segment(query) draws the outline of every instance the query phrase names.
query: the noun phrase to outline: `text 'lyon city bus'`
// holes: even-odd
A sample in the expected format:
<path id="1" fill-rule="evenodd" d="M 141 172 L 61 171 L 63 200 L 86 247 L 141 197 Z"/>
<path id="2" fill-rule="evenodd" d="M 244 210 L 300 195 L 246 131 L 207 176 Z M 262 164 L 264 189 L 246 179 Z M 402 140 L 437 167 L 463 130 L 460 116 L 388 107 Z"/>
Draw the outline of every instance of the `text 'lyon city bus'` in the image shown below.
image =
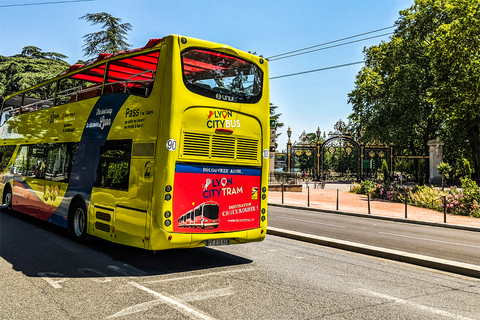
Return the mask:
<path id="1" fill-rule="evenodd" d="M 118 243 L 153 250 L 235 244 L 263 240 L 266 235 L 269 149 L 269 108 L 268 65 L 265 59 L 225 45 L 171 34 L 161 39 L 151 39 L 145 47 L 116 54 L 101 54 L 96 60 L 85 65 L 72 65 L 68 70 L 56 77 L 7 97 L 2 105 L 0 115 L 0 199 L 9 211 L 18 211 L 66 228 L 76 241 L 82 242 L 90 235 Z"/>

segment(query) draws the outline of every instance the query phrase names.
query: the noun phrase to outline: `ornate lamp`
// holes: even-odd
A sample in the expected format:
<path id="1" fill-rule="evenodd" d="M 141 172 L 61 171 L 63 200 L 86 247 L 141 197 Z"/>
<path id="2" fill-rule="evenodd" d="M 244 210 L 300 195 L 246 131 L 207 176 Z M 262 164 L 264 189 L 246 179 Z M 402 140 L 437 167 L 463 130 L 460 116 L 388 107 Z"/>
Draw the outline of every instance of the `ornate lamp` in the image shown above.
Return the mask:
<path id="1" fill-rule="evenodd" d="M 287 146 L 287 172 L 291 172 L 291 141 L 290 141 L 292 130 L 291 132 L 290 125 L 287 130 L 288 141 Z"/>

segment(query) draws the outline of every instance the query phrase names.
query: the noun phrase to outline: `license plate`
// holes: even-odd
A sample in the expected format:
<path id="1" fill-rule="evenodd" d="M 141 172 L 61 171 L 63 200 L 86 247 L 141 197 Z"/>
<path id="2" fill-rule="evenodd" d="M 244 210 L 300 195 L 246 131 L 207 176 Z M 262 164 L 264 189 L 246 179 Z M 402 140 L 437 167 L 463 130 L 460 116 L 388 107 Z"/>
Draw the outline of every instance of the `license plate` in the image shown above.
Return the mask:
<path id="1" fill-rule="evenodd" d="M 214 239 L 212 240 L 207 240 L 206 242 L 206 246 L 214 246 L 229 245 L 229 239 Z"/>

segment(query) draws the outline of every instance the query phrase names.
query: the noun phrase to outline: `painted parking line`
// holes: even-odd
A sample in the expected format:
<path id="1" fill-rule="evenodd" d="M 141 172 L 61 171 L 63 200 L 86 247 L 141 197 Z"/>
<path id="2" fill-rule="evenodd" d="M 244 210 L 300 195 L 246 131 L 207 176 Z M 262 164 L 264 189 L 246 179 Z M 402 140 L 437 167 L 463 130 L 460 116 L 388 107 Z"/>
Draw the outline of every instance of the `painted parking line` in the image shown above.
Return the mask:
<path id="1" fill-rule="evenodd" d="M 235 273 L 242 272 L 251 271 L 256 270 L 253 268 L 249 268 L 245 269 L 241 269 L 229 270 L 214 272 L 207 273 L 203 274 L 186 276 L 181 277 L 169 278 L 165 279 L 155 280 L 144 282 L 145 283 L 158 283 L 172 281 L 176 281 L 188 279 L 205 277 L 212 276 L 217 276 L 221 274 Z"/>
<path id="2" fill-rule="evenodd" d="M 163 294 L 150 289 L 135 282 L 129 282 L 129 284 L 139 289 L 149 293 L 155 296 L 159 300 L 169 305 L 178 311 L 187 316 L 191 318 L 197 319 L 210 320 L 216 319 L 208 315 L 185 303 L 174 297 Z"/>
<path id="3" fill-rule="evenodd" d="M 227 287 L 225 288 L 215 289 L 203 291 L 188 292 L 182 295 L 176 297 L 181 301 L 188 302 L 189 302 L 205 300 L 209 299 L 214 298 L 229 296 L 234 294 L 233 287 Z"/>
<path id="4" fill-rule="evenodd" d="M 111 319 L 121 317 L 132 314 L 144 312 L 161 304 L 167 304 L 174 308 L 178 311 L 191 318 L 198 319 L 215 319 L 187 304 L 187 302 L 190 302 L 233 295 L 234 291 L 232 287 L 221 288 L 204 291 L 191 292 L 175 297 L 162 293 L 157 292 L 136 282 L 129 282 L 127 283 L 139 289 L 154 295 L 157 299 L 125 308 L 106 318 Z M 253 268 L 245 268 L 243 269 L 227 270 L 194 275 L 193 275 L 148 281 L 142 282 L 146 284 L 163 283 L 173 281 L 178 281 L 212 276 L 216 276 L 223 274 L 246 272 L 256 270 Z M 117 271 L 115 267 L 109 266 L 110 269 Z"/>
<path id="5" fill-rule="evenodd" d="M 392 302 L 404 305 L 410 308 L 413 308 L 431 313 L 440 316 L 448 318 L 466 320 L 475 320 L 470 318 L 448 312 L 440 309 L 427 306 L 423 305 L 410 301 L 391 296 L 365 289 L 359 289 L 355 290 L 370 296 L 381 299 L 392 301 Z"/>
<path id="6" fill-rule="evenodd" d="M 144 312 L 151 308 L 152 308 L 164 303 L 164 302 L 165 301 L 157 299 L 159 300 L 154 300 L 139 304 L 129 307 L 125 308 L 118 312 L 106 318 L 107 319 L 111 319 L 121 317 L 132 314 L 137 313 Z"/>

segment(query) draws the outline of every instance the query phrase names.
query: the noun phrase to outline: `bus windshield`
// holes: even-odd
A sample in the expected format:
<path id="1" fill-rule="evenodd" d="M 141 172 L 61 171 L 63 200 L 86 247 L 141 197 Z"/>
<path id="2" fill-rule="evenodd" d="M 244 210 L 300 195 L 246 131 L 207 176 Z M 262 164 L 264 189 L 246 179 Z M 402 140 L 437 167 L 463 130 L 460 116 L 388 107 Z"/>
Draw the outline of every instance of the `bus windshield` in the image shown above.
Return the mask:
<path id="1" fill-rule="evenodd" d="M 183 76 L 186 87 L 193 92 L 209 97 L 230 102 L 255 103 L 259 101 L 261 97 L 262 91 L 263 71 L 254 64 L 249 62 L 227 54 L 203 49 L 190 49 L 182 52 L 182 58 Z"/>

